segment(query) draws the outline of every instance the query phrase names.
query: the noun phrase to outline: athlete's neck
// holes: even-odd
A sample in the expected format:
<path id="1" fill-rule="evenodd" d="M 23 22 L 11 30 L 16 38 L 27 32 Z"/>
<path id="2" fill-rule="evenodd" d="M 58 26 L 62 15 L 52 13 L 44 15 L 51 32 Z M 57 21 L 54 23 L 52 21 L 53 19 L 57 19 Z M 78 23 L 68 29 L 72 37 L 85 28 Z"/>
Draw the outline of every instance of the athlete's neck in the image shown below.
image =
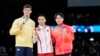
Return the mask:
<path id="1" fill-rule="evenodd" d="M 63 24 L 58 24 L 59 28 L 60 27 L 64 24 L 62 23 Z"/>
<path id="2" fill-rule="evenodd" d="M 45 24 L 38 24 L 41 26 L 45 26 Z"/>
<path id="3" fill-rule="evenodd" d="M 24 15 L 23 17 L 26 19 L 29 19 L 31 17 L 29 16 Z"/>

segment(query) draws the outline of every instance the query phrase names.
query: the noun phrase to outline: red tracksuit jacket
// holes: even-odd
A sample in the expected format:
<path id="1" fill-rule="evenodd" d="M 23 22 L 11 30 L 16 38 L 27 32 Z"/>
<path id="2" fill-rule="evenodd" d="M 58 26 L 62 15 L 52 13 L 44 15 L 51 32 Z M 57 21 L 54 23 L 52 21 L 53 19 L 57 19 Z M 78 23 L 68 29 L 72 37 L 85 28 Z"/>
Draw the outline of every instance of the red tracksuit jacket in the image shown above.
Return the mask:
<path id="1" fill-rule="evenodd" d="M 56 55 L 60 55 L 68 53 L 71 53 L 73 48 L 73 43 L 74 37 L 74 33 L 71 27 L 67 25 L 63 24 L 61 25 L 56 27 L 52 32 L 53 42 L 55 42 L 55 51 Z"/>

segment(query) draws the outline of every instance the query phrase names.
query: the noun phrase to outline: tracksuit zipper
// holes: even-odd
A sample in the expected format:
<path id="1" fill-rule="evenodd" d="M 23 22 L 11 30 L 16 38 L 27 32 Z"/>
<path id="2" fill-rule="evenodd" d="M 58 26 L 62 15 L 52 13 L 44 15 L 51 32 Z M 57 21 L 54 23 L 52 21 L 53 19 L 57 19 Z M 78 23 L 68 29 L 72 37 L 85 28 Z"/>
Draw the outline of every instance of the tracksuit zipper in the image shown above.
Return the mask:
<path id="1" fill-rule="evenodd" d="M 45 37 L 46 49 L 47 52 L 47 41 L 46 37 L 45 30 L 43 29 Z"/>

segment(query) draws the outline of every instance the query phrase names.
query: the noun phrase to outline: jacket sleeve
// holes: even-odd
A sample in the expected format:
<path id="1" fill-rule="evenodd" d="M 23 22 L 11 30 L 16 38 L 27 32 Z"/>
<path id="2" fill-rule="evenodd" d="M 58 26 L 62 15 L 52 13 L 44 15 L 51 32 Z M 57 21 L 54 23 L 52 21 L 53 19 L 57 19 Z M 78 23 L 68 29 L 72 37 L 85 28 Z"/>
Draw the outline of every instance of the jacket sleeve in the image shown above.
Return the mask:
<path id="1" fill-rule="evenodd" d="M 33 43 L 36 43 L 37 42 L 37 38 L 35 26 L 35 22 L 33 20 Z"/>
<path id="2" fill-rule="evenodd" d="M 33 37 L 33 43 L 36 43 L 37 41 L 37 35 L 34 34 Z"/>
<path id="3" fill-rule="evenodd" d="M 20 33 L 20 28 L 18 24 L 18 20 L 14 20 L 14 21 L 9 32 L 11 36 L 12 35 L 16 35 Z"/>
<path id="4" fill-rule="evenodd" d="M 33 23 L 33 30 L 36 30 L 35 29 L 35 21 L 33 21 L 32 25 Z M 33 32 L 34 32 L 35 31 L 33 31 Z"/>
<path id="5" fill-rule="evenodd" d="M 51 31 L 51 38 L 53 43 L 57 42 L 55 41 L 55 37 L 56 37 L 54 32 L 52 28 Z"/>

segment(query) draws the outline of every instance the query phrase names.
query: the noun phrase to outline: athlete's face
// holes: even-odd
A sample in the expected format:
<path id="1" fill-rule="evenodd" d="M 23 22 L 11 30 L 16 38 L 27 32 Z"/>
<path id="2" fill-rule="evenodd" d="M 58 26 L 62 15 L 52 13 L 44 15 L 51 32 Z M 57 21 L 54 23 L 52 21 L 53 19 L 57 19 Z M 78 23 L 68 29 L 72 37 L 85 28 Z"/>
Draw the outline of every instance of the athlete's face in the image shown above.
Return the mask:
<path id="1" fill-rule="evenodd" d="M 62 17 L 59 15 L 58 14 L 55 20 L 57 24 L 62 24 L 64 20 L 63 17 Z"/>
<path id="2" fill-rule="evenodd" d="M 30 16 L 30 15 L 32 12 L 31 8 L 25 8 L 24 7 L 23 12 L 25 16 Z"/>
<path id="3" fill-rule="evenodd" d="M 38 20 L 39 25 L 45 25 L 46 21 L 46 18 L 44 16 L 40 16 L 39 15 Z"/>

